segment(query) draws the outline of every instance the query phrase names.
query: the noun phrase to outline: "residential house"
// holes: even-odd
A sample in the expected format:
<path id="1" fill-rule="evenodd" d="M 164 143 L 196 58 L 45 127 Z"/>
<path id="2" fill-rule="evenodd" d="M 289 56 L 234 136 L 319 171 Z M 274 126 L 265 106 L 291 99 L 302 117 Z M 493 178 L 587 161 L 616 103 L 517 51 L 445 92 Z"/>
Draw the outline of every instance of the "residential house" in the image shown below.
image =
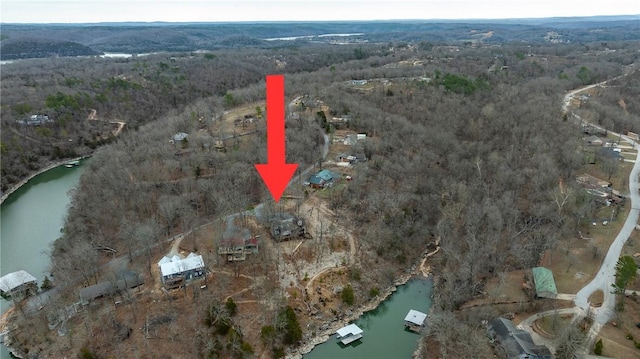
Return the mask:
<path id="1" fill-rule="evenodd" d="M 20 299 L 37 293 L 37 281 L 35 277 L 23 270 L 9 273 L 1 277 L 0 278 L 0 295 L 5 298 L 14 297 L 14 299 Z"/>
<path id="2" fill-rule="evenodd" d="M 178 132 L 172 136 L 171 143 L 177 143 L 182 142 L 188 139 L 188 134 L 183 132 Z"/>
<path id="3" fill-rule="evenodd" d="M 218 254 L 222 255 L 226 255 L 227 262 L 242 261 L 246 260 L 246 255 L 254 253 L 258 253 L 259 247 L 259 236 L 251 236 L 249 229 L 238 229 L 233 227 L 223 233 L 223 237 L 218 248 Z"/>
<path id="4" fill-rule="evenodd" d="M 536 297 L 541 298 L 556 298 L 558 293 L 552 271 L 546 268 L 542 267 L 536 267 L 532 268 L 532 272 L 536 293 Z"/>
<path id="5" fill-rule="evenodd" d="M 184 282 L 188 281 L 192 279 L 199 278 L 205 275 L 206 270 L 202 256 L 191 252 L 187 257 L 183 259 L 177 255 L 170 257 L 165 256 L 157 263 L 160 268 L 162 282 L 167 287 L 172 288 L 180 286 Z"/>
<path id="6" fill-rule="evenodd" d="M 603 140 L 599 137 L 595 135 L 591 135 L 591 136 L 584 138 L 585 143 L 589 144 L 587 145 L 598 146 L 602 146 L 603 144 Z"/>
<path id="7" fill-rule="evenodd" d="M 326 169 L 324 169 L 315 174 L 310 177 L 309 181 L 309 185 L 314 188 L 325 188 L 331 186 L 340 178 L 339 174 L 332 172 Z"/>
<path id="8" fill-rule="evenodd" d="M 500 356 L 509 359 L 552 359 L 551 351 L 544 345 L 539 345 L 535 344 L 530 334 L 523 330 L 516 328 L 510 320 L 500 317 L 489 322 L 487 330 L 490 338 L 499 344 L 502 352 Z"/>
<path id="9" fill-rule="evenodd" d="M 40 126 L 49 123 L 51 123 L 55 122 L 46 115 L 32 115 L 26 120 L 17 120 L 16 122 L 23 125 L 36 126 Z"/>
<path id="10" fill-rule="evenodd" d="M 106 295 L 112 295 L 124 290 L 136 287 L 144 283 L 142 276 L 135 273 L 129 272 L 124 275 L 121 280 L 111 281 L 106 281 L 98 283 L 98 284 L 82 288 L 79 290 L 80 301 L 83 305 L 87 305 L 91 301 Z"/>
<path id="11" fill-rule="evenodd" d="M 277 218 L 271 220 L 270 231 L 272 237 L 278 242 L 306 236 L 306 231 L 304 225 L 304 220 L 287 214 L 284 218 Z"/>

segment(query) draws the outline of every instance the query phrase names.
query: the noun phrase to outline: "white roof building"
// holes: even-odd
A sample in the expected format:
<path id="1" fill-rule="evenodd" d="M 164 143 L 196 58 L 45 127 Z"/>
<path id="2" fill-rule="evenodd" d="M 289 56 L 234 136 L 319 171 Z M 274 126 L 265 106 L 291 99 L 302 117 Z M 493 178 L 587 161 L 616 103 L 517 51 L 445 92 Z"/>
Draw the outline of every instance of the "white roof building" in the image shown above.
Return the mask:
<path id="1" fill-rule="evenodd" d="M 175 254 L 172 258 L 164 257 L 158 262 L 162 276 L 164 277 L 204 268 L 205 267 L 203 259 L 201 255 L 196 255 L 195 253 L 191 253 L 187 258 L 183 259 L 176 255 Z"/>
<path id="2" fill-rule="evenodd" d="M 407 322 L 415 325 L 422 326 L 427 316 L 427 314 L 421 312 L 416 310 L 411 309 L 405 318 L 404 317 L 405 322 Z"/>
<path id="3" fill-rule="evenodd" d="M 345 345 L 362 338 L 363 330 L 354 324 L 350 324 L 340 329 L 336 332 L 337 339 L 341 341 Z"/>
<path id="4" fill-rule="evenodd" d="M 30 283 L 36 283 L 37 279 L 33 276 L 24 270 L 20 270 L 15 272 L 9 273 L 4 276 L 0 277 L 0 290 L 3 292 L 10 292 L 15 289 L 25 284 Z"/>

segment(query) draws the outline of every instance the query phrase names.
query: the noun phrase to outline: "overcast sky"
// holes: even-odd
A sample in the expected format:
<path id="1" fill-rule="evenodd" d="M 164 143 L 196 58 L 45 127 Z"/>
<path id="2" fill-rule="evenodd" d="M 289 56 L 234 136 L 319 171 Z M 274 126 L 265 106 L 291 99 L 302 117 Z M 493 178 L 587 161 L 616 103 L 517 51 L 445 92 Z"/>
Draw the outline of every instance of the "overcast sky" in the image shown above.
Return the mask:
<path id="1" fill-rule="evenodd" d="M 0 0 L 0 23 L 82 23 L 136 21 L 199 22 L 239 21 L 328 20 L 380 20 L 403 19 L 482 19 L 521 18 L 640 14 L 640 0 L 433 0 L 412 1 L 400 0 L 294 0 L 280 1 L 258 0 L 201 0 L 197 1 L 187 0 L 76 0 L 70 1 L 48 0 Z"/>

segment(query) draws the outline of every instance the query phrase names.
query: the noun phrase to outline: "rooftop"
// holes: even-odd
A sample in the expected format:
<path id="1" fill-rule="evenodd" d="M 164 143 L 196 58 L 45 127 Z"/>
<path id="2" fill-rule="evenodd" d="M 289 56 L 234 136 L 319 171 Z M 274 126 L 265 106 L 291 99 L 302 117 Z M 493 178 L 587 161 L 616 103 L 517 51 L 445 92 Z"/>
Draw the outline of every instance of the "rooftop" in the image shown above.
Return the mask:
<path id="1" fill-rule="evenodd" d="M 342 338 L 351 335 L 355 335 L 362 334 L 363 332 L 364 331 L 355 324 L 350 324 L 338 330 L 336 333 L 338 336 L 338 338 Z"/>
<path id="2" fill-rule="evenodd" d="M 404 319 L 405 321 L 418 325 L 423 325 L 425 320 L 427 316 L 426 314 L 416 310 L 411 309 L 407 315 Z"/>
<path id="3" fill-rule="evenodd" d="M 187 258 L 181 259 L 177 256 L 173 256 L 172 258 L 164 257 L 158 262 L 163 277 L 166 276 L 177 274 L 204 267 L 204 262 L 202 256 L 191 253 Z"/>
<path id="4" fill-rule="evenodd" d="M 532 270 L 536 291 L 536 295 L 543 297 L 551 295 L 554 297 L 558 294 L 552 271 L 546 268 L 542 267 L 536 267 L 531 269 Z"/>
<path id="5" fill-rule="evenodd" d="M 24 270 L 20 270 L 15 272 L 9 273 L 4 276 L 0 278 L 0 289 L 4 292 L 9 292 L 14 289 L 26 283 L 35 282 L 38 280 L 33 276 Z"/>

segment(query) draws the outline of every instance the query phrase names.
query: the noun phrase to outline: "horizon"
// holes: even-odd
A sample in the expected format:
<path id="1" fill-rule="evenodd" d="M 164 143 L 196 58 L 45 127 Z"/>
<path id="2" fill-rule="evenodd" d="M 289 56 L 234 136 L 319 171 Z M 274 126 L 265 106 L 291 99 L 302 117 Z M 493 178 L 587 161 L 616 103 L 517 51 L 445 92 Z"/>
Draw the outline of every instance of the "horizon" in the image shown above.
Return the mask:
<path id="1" fill-rule="evenodd" d="M 0 25 L 54 25 L 58 26 L 75 25 L 150 25 L 156 24 L 167 25 L 195 25 L 218 24 L 242 24 L 246 25 L 255 24 L 275 24 L 298 23 L 356 23 L 415 22 L 423 22 L 428 23 L 435 22 L 500 22 L 550 20 L 588 20 L 596 18 L 606 20 L 606 18 L 620 18 L 624 17 L 630 20 L 640 20 L 640 13 L 636 14 L 604 15 L 576 16 L 565 16 L 506 18 L 439 18 L 375 19 L 367 19 L 361 20 L 357 19 L 331 20 L 249 20 L 227 21 L 119 21 L 83 22 L 44 22 L 40 23 L 32 22 L 4 22 L 0 20 Z"/>
<path id="2" fill-rule="evenodd" d="M 353 22 L 388 21 L 508 21 L 565 18 L 640 16 L 640 5 L 634 0 L 614 0 L 606 4 L 596 0 L 570 0 L 561 2 L 550 0 L 529 0 L 523 1 L 485 0 L 476 1 L 468 0 L 428 0 L 420 2 L 413 0 L 402 0 L 395 2 L 379 0 L 322 1 L 316 0 L 286 0 L 282 1 L 254 0 L 239 0 L 235 1 L 219 0 L 206 1 L 196 0 L 183 1 L 169 0 L 165 1 L 139 0 L 122 1 L 90 0 L 81 1 L 75 0 L 7 0 L 0 3 L 0 23 L 22 25 L 34 24 L 53 25 L 75 24 L 132 23 L 150 24 L 155 23 L 177 24 L 185 23 L 266 23 L 301 22 Z"/>

